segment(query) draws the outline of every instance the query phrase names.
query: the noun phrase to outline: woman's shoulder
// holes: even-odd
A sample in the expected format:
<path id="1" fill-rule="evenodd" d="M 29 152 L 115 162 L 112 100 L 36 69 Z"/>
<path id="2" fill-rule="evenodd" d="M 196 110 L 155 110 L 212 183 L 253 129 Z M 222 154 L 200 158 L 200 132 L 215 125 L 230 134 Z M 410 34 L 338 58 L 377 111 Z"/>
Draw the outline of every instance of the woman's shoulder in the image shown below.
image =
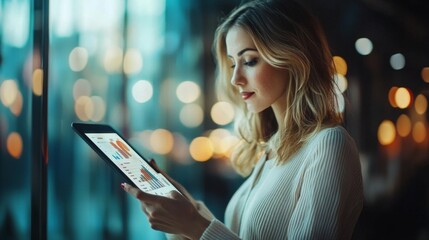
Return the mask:
<path id="1" fill-rule="evenodd" d="M 315 134 L 312 138 L 313 142 L 315 140 L 325 140 L 329 139 L 348 140 L 352 140 L 352 138 L 348 132 L 343 126 L 339 125 L 334 125 L 336 126 L 325 127 L 316 133 Z"/>
<path id="2" fill-rule="evenodd" d="M 343 126 L 339 125 L 337 125 L 335 126 L 326 127 L 317 132 L 309 141 L 309 145 L 313 147 L 328 147 L 328 148 L 337 146 L 342 148 L 347 146 L 352 148 L 353 149 L 357 148 L 354 140 Z"/>

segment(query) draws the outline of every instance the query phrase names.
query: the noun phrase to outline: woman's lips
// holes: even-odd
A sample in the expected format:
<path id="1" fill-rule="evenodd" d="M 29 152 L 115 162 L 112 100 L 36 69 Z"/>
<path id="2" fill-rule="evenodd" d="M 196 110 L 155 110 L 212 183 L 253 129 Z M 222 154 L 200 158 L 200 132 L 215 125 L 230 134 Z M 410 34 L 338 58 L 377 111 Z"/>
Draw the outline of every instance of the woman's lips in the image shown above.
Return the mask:
<path id="1" fill-rule="evenodd" d="M 254 93 L 255 92 L 241 92 L 241 95 L 244 100 L 246 100 L 250 98 Z"/>

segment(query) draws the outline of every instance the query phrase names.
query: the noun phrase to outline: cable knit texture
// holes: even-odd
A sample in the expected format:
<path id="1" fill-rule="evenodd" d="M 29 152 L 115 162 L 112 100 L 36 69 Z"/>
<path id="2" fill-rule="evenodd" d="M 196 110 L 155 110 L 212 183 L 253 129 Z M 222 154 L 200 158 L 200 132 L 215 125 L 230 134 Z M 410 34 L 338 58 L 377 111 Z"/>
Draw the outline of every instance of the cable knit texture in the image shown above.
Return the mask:
<path id="1" fill-rule="evenodd" d="M 267 160 L 265 156 L 259 160 L 252 173 L 234 195 L 228 205 L 225 215 L 225 225 L 215 218 L 200 238 L 209 240 L 218 239 L 283 239 L 350 239 L 363 206 L 363 195 L 361 171 L 358 153 L 354 141 L 343 127 L 338 126 L 322 130 L 308 141 L 290 160 L 283 164 L 277 165 L 271 160 Z"/>

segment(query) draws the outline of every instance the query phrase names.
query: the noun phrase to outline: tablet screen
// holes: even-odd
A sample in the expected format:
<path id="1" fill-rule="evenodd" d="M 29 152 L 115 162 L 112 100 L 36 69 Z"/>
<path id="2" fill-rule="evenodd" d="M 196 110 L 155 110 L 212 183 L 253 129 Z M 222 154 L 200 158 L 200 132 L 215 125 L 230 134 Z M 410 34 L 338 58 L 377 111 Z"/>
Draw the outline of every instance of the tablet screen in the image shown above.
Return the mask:
<path id="1" fill-rule="evenodd" d="M 148 193 L 164 196 L 171 191 L 176 190 L 176 189 L 162 174 L 157 172 L 116 133 L 84 133 L 109 159 L 115 165 L 141 190 Z"/>

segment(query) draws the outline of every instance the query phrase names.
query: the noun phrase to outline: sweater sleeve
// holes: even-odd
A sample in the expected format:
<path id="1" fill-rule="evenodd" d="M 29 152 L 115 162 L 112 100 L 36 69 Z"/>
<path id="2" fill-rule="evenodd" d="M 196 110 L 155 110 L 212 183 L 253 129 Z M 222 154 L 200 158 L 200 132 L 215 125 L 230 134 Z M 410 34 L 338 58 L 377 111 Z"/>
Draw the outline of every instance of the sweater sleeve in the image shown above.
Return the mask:
<path id="1" fill-rule="evenodd" d="M 202 201 L 195 201 L 198 210 L 201 215 L 207 219 L 211 221 L 209 225 L 203 233 L 199 240 L 215 240 L 219 239 L 232 240 L 241 239 L 237 235 L 227 228 L 223 223 L 216 219 Z M 169 240 L 186 240 L 187 238 L 181 235 L 177 234 L 168 234 L 167 232 L 166 237 Z"/>
<path id="2" fill-rule="evenodd" d="M 303 181 L 299 199 L 291 218 L 288 228 L 288 239 L 350 239 L 363 205 L 363 195 L 360 165 L 358 154 L 353 141 L 346 132 L 341 131 L 337 129 L 328 131 L 315 142 L 314 150 L 310 158 L 311 160 L 303 177 Z"/>
<path id="3" fill-rule="evenodd" d="M 216 219 L 213 219 L 210 224 L 204 232 L 200 239 L 201 240 L 214 240 L 218 239 L 229 240 L 239 240 L 240 238 L 223 224 L 223 223 Z"/>

